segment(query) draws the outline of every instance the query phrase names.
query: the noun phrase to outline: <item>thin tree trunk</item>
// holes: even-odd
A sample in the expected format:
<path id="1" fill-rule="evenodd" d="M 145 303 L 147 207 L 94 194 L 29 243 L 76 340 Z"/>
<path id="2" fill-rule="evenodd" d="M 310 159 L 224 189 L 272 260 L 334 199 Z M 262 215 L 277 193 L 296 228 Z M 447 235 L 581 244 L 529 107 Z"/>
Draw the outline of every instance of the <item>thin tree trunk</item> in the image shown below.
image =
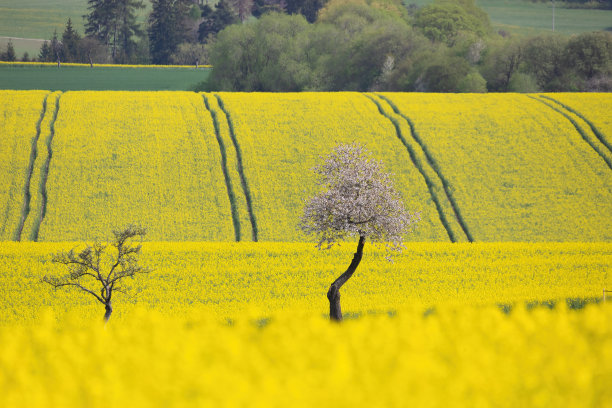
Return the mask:
<path id="1" fill-rule="evenodd" d="M 352 261 L 347 270 L 332 283 L 328 291 L 327 295 L 330 305 L 330 320 L 337 321 L 342 321 L 342 314 L 340 304 L 340 295 L 339 290 L 353 274 L 358 266 L 362 258 L 365 240 L 365 236 L 361 235 L 358 243 L 357 250 L 354 254 Z"/>
<path id="2" fill-rule="evenodd" d="M 113 310 L 110 302 L 109 302 L 105 304 L 105 309 L 106 311 L 104 317 L 104 321 L 105 323 L 108 322 Z"/>

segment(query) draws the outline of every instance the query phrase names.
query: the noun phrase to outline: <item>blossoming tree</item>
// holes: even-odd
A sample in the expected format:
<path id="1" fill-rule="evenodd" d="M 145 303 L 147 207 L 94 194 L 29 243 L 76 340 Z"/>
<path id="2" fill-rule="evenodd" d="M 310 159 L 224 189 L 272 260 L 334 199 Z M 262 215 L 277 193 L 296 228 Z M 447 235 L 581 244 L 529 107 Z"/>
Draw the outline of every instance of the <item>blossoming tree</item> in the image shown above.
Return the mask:
<path id="1" fill-rule="evenodd" d="M 382 162 L 374 160 L 364 147 L 357 144 L 340 144 L 313 170 L 319 177 L 318 183 L 323 190 L 307 202 L 300 224 L 301 229 L 306 233 L 318 236 L 318 248 L 326 243 L 328 249 L 338 241 L 358 238 L 357 250 L 347 270 L 332 283 L 327 294 L 330 306 L 330 320 L 342 321 L 339 291 L 353 274 L 361 261 L 366 238 L 376 243 L 385 243 L 390 250 L 402 250 L 402 237 L 414 228 L 420 219 L 420 213 L 412 213 L 406 210 L 388 174 L 384 172 Z"/>

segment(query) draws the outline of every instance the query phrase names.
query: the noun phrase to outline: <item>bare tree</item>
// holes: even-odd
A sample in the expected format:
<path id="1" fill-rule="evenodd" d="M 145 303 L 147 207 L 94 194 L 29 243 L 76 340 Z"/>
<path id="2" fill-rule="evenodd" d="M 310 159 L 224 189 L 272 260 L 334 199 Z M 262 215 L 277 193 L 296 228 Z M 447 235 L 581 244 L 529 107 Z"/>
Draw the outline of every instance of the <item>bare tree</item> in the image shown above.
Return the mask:
<path id="1" fill-rule="evenodd" d="M 336 147 L 320 166 L 314 167 L 314 171 L 319 177 L 318 183 L 324 189 L 307 202 L 300 224 L 301 229 L 308 234 L 316 234 L 319 238 L 318 248 L 325 244 L 330 248 L 336 241 L 358 238 L 357 250 L 347 270 L 332 283 L 327 294 L 330 305 L 330 319 L 337 321 L 342 320 L 339 290 L 353 274 L 361 261 L 366 238 L 374 242 L 385 243 L 390 250 L 399 250 L 403 249 L 402 236 L 413 230 L 420 218 L 420 213 L 411 213 L 406 210 L 388 174 L 384 172 L 382 163 L 372 159 L 366 149 L 356 144 L 341 144 Z"/>
<path id="2" fill-rule="evenodd" d="M 133 277 L 137 274 L 148 273 L 149 269 L 139 265 L 137 257 L 141 250 L 141 245 L 135 246 L 129 243 L 130 239 L 138 236 L 142 238 L 146 233 L 145 229 L 138 226 L 131 225 L 121 230 L 113 231 L 114 241 L 110 246 L 116 249 L 110 254 L 104 252 L 110 247 L 97 242 L 76 253 L 74 249 L 67 252 L 63 251 L 53 256 L 52 262 L 65 265 L 69 270 L 68 274 L 60 277 L 52 276 L 45 276 L 42 280 L 55 288 L 66 287 L 74 287 L 93 296 L 105 306 L 104 320 L 107 322 L 113 310 L 112 305 L 112 297 L 115 292 L 125 292 L 125 286 L 119 286 L 119 281 L 126 277 Z M 107 271 L 102 270 L 106 265 Z"/>

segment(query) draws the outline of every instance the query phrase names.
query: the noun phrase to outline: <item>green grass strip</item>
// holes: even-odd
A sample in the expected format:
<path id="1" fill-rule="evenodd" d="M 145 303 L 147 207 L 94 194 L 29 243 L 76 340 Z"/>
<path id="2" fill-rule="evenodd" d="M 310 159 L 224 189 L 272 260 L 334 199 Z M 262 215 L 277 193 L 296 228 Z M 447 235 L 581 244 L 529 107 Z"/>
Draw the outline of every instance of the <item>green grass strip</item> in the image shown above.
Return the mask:
<path id="1" fill-rule="evenodd" d="M 41 113 L 36 125 L 36 133 L 32 140 L 31 152 L 24 186 L 24 199 L 20 219 L 14 235 L 14 241 L 20 241 L 25 222 L 31 210 L 30 206 L 31 196 L 30 188 L 32 175 L 36 159 L 38 154 L 37 150 L 37 146 L 41 131 L 41 125 L 47 110 L 47 100 L 49 93 L 44 97 Z"/>
<path id="2" fill-rule="evenodd" d="M 206 95 L 202 95 L 206 109 L 209 111 L 212 117 L 216 138 L 218 142 L 221 154 L 221 164 L 230 203 L 232 220 L 235 232 L 235 239 L 237 243 L 241 240 L 241 229 L 236 200 L 227 164 L 227 154 L 225 145 L 220 135 L 219 124 L 216 110 L 211 108 Z"/>
<path id="3" fill-rule="evenodd" d="M 412 147 L 407 141 L 403 135 L 399 124 L 396 119 L 386 113 L 378 100 L 367 94 L 363 94 L 377 106 L 379 113 L 387 118 L 394 125 L 396 132 L 398 138 L 406 148 L 413 163 L 416 168 L 423 177 L 438 213 L 440 220 L 446 231 L 451 242 L 458 242 L 453 231 L 450 226 L 438 197 L 437 197 L 432 180 L 428 177 L 416 155 L 416 153 Z"/>
<path id="4" fill-rule="evenodd" d="M 536 97 L 531 95 L 527 95 L 528 97 L 541 103 L 547 106 L 551 109 L 562 115 L 571 122 L 574 127 L 591 148 L 604 160 L 608 167 L 612 170 L 612 160 L 606 156 L 603 149 L 598 145 L 570 115 L 548 102 Z"/>
<path id="5" fill-rule="evenodd" d="M 56 122 L 60 106 L 61 92 L 57 97 L 53 118 L 50 124 L 50 133 L 46 141 L 47 149 L 47 156 L 42 168 L 41 181 L 40 187 L 41 201 L 40 211 L 36 220 L 33 226 L 30 239 L 33 241 L 37 241 L 38 239 L 40 228 L 46 214 L 47 204 L 47 185 L 46 187 L 52 156 L 52 143 L 55 132 L 55 122 Z"/>
<path id="6" fill-rule="evenodd" d="M 251 194 L 249 189 L 247 180 L 244 171 L 242 155 L 241 150 L 236 137 L 231 116 L 225 107 L 223 101 L 219 95 L 215 94 L 217 100 L 222 111 L 225 113 L 229 127 L 230 135 L 236 151 L 238 172 L 240 177 L 242 188 L 245 196 L 249 217 L 252 227 L 252 238 L 254 242 L 258 242 L 258 231 L 256 219 L 253 209 Z"/>
<path id="7" fill-rule="evenodd" d="M 603 135 L 596 126 L 583 115 L 581 113 L 567 105 L 553 98 L 546 95 L 540 95 L 539 94 L 540 98 L 544 98 L 554 102 L 561 106 L 570 112 L 581 118 L 584 122 L 588 124 L 592 131 L 602 144 L 612 153 L 612 145 L 606 140 L 606 136 Z"/>
<path id="8" fill-rule="evenodd" d="M 402 117 L 408 124 L 410 128 L 412 137 L 421 148 L 426 158 L 428 163 L 439 179 L 443 187 L 446 196 L 453 210 L 456 219 L 469 242 L 473 242 L 474 240 L 464 219 L 457 203 L 453 196 L 450 184 L 447 179 L 443 175 L 440 166 L 429 151 L 426 144 L 425 144 L 416 130 L 415 126 L 411 119 L 406 115 L 402 113 L 394 103 L 383 95 L 377 94 L 377 96 L 386 101 L 396 114 Z"/>

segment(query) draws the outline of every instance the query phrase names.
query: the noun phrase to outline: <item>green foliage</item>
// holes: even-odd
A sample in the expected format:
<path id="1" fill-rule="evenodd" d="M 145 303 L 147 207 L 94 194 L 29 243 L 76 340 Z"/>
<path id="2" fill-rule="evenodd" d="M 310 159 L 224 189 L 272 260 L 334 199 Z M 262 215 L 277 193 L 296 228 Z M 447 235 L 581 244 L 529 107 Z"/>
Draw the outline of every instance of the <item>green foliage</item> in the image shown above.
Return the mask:
<path id="1" fill-rule="evenodd" d="M 5 61 L 16 61 L 16 55 L 12 40 L 9 40 L 8 44 L 7 45 L 6 51 L 0 54 L 0 60 Z"/>
<path id="2" fill-rule="evenodd" d="M 479 72 L 475 71 L 470 72 L 463 78 L 458 82 L 456 90 L 459 92 L 468 93 L 482 93 L 487 92 L 486 81 Z"/>
<path id="3" fill-rule="evenodd" d="M 113 61 L 120 63 L 128 63 L 133 62 L 137 53 L 138 45 L 134 37 L 140 37 L 144 34 L 137 19 L 137 11 L 145 8 L 143 0 L 88 0 L 88 7 L 89 13 L 83 17 L 86 17 L 85 32 L 86 34 L 95 38 L 103 44 L 110 48 Z"/>
<path id="4" fill-rule="evenodd" d="M 148 31 L 149 41 L 149 48 L 152 61 L 155 64 L 168 64 L 173 53 L 177 51 L 178 45 L 186 40 L 188 28 L 186 24 L 191 9 L 189 0 L 152 0 L 152 11 L 149 17 L 149 27 Z"/>
<path id="5" fill-rule="evenodd" d="M 67 21 L 65 29 L 62 35 L 62 51 L 63 61 L 68 62 L 81 62 L 81 57 L 79 53 L 79 46 L 80 36 L 76 30 L 73 27 L 70 17 Z"/>
<path id="6" fill-rule="evenodd" d="M 610 74 L 612 71 L 612 33 L 606 32 L 583 33 L 570 39 L 567 46 L 567 54 L 568 64 L 574 66 L 577 72 L 589 79 L 599 74 Z"/>
<path id="7" fill-rule="evenodd" d="M 562 84 L 556 84 L 555 79 L 562 76 L 565 66 L 565 49 L 567 42 L 567 38 L 557 35 L 543 35 L 531 39 L 526 43 L 523 54 L 523 58 L 525 66 L 525 71 L 530 73 L 534 77 L 538 87 L 545 91 L 555 91 L 562 90 Z"/>
<path id="8" fill-rule="evenodd" d="M 512 75 L 508 84 L 508 91 L 512 92 L 527 93 L 533 93 L 541 91 L 538 86 L 537 81 L 534 77 L 530 75 L 525 73 L 517 72 Z"/>
<path id="9" fill-rule="evenodd" d="M 202 16 L 203 20 L 200 24 L 198 30 L 198 38 L 200 42 L 206 42 L 209 37 L 217 35 L 221 30 L 230 25 L 238 22 L 239 18 L 227 0 L 219 0 L 215 6 L 214 10 L 207 5 L 202 7 Z"/>
<path id="10" fill-rule="evenodd" d="M 254 22 L 241 25 L 232 25 L 220 33 L 218 38 L 211 50 L 211 61 L 214 65 L 211 81 L 220 89 L 227 90 L 260 91 L 301 91 L 308 82 L 309 71 L 303 49 L 298 47 L 296 39 L 310 27 L 302 15 L 289 16 L 278 14 L 269 14 Z"/>
<path id="11" fill-rule="evenodd" d="M 460 32 L 468 32 L 473 33 L 480 37 L 487 35 L 490 30 L 490 22 L 487 14 L 476 6 L 473 0 L 438 0 L 432 4 L 424 7 L 417 12 L 415 16 L 415 26 L 420 28 L 426 36 L 432 40 L 446 43 L 452 46 Z"/>

